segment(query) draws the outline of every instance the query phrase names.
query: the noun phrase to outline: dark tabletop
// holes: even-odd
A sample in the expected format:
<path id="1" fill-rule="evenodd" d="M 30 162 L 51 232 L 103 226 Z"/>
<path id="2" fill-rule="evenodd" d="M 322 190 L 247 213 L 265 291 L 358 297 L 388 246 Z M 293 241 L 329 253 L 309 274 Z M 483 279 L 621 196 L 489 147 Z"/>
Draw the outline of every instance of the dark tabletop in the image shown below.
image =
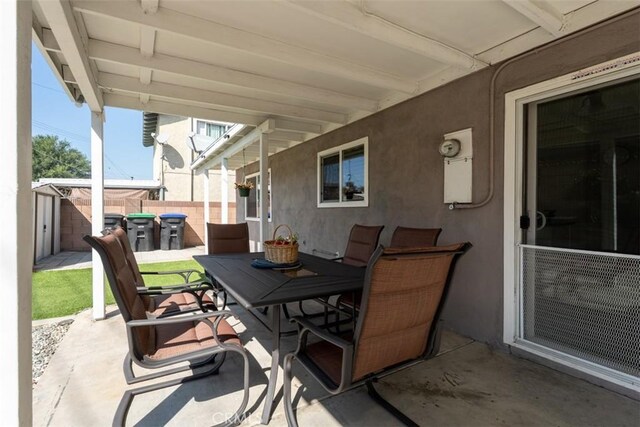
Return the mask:
<path id="1" fill-rule="evenodd" d="M 245 253 L 241 254 L 213 255 L 198 255 L 193 257 L 237 302 L 247 308 L 253 308 L 322 297 L 356 291 L 363 288 L 365 269 L 348 265 L 303 253 L 299 253 L 299 260 L 302 264 L 300 269 L 285 272 L 276 270 L 255 268 L 251 266 L 252 260 L 264 257 L 264 253 Z"/>

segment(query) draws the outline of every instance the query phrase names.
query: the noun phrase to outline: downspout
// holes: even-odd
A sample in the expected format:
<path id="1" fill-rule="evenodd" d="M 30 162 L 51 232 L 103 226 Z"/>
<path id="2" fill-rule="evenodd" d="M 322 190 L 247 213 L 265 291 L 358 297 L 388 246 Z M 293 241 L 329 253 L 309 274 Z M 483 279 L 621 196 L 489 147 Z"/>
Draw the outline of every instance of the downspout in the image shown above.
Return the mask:
<path id="1" fill-rule="evenodd" d="M 191 195 L 190 200 L 194 202 L 194 181 L 195 171 L 192 169 L 190 169 L 190 184 L 191 188 L 190 191 Z M 190 134 L 194 132 L 194 121 L 193 117 L 191 118 L 190 119 Z M 194 151 L 190 150 L 189 149 L 191 159 L 190 163 L 191 165 L 194 161 Z"/>
<path id="2" fill-rule="evenodd" d="M 611 24 L 623 19 L 630 15 L 637 13 L 638 7 L 629 12 L 627 12 L 564 37 L 550 42 L 542 47 L 536 48 L 508 60 L 501 64 L 495 72 L 492 77 L 490 85 L 490 102 L 489 127 L 490 131 L 489 140 L 489 163 L 490 167 L 489 176 L 489 188 L 487 196 L 481 202 L 469 204 L 452 204 L 451 209 L 469 209 L 482 207 L 489 203 L 493 197 L 495 181 L 494 175 L 495 167 L 495 92 L 496 80 L 503 70 L 514 62 L 524 59 L 534 54 L 537 54 L 557 45 L 574 39 L 589 33 L 595 30 Z"/>

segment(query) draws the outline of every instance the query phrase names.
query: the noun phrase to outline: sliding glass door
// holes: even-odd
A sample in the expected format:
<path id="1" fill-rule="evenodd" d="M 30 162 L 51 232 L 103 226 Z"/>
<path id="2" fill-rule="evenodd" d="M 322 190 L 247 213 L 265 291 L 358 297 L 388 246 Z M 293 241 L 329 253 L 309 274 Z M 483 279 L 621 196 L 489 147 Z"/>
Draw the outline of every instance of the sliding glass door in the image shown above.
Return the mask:
<path id="1" fill-rule="evenodd" d="M 629 375 L 640 378 L 640 80 L 635 77 L 529 103 L 524 106 L 525 164 L 523 191 L 522 245 L 520 245 L 520 339 Z"/>

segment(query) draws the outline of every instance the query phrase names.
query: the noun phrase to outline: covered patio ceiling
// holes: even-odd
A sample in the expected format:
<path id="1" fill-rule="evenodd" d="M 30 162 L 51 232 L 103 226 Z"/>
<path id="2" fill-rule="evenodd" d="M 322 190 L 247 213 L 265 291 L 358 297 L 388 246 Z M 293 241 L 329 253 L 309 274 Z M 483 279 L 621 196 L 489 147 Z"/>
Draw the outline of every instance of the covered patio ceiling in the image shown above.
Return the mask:
<path id="1" fill-rule="evenodd" d="M 206 1 L 153 0 L 94 1 L 40 0 L 33 2 L 33 38 L 73 102 L 86 102 L 95 113 L 108 106 L 243 124 L 271 131 L 269 154 L 281 151 L 473 72 L 638 6 L 638 1 L 573 0 L 569 1 L 532 0 L 438 1 L 423 0 L 249 1 L 230 0 Z M 208 159 L 215 159 L 225 152 L 231 169 L 242 166 L 242 144 L 224 144 L 208 153 Z M 246 160 L 256 160 L 260 154 L 257 146 L 246 145 Z"/>

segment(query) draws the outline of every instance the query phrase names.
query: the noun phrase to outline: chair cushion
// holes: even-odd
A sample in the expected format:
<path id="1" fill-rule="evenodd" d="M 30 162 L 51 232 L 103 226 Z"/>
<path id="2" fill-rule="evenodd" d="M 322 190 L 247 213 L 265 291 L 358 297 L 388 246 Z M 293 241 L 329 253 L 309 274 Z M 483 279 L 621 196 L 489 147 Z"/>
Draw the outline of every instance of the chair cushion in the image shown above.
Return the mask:
<path id="1" fill-rule="evenodd" d="M 148 311 L 151 314 L 156 317 L 173 313 L 185 311 L 200 310 L 196 297 L 186 291 L 178 294 L 173 294 L 152 296 L 149 300 Z M 209 296 L 205 294 L 202 299 L 204 304 L 213 304 L 213 300 Z"/>
<path id="2" fill-rule="evenodd" d="M 335 386 L 339 385 L 341 381 L 342 358 L 343 354 L 342 349 L 326 341 L 322 340 L 311 344 L 308 344 L 299 358 L 302 363 L 309 361 L 313 363 L 318 368 L 328 376 Z M 341 338 L 351 342 L 353 336 L 351 332 L 341 335 Z"/>
<path id="3" fill-rule="evenodd" d="M 223 224 L 207 223 L 208 235 L 208 248 L 209 254 L 234 253 L 246 253 L 250 251 L 248 223 L 230 224 Z"/>
<path id="4" fill-rule="evenodd" d="M 352 227 L 343 259 L 343 263 L 360 267 L 366 267 L 369 259 L 377 246 L 380 234 L 384 226 L 365 226 L 356 224 Z"/>
<path id="5" fill-rule="evenodd" d="M 146 357 L 153 360 L 161 360 L 191 352 L 216 346 L 217 344 L 214 339 L 211 328 L 207 323 L 194 321 L 175 324 L 161 325 L 155 327 L 155 349 L 149 353 Z M 241 342 L 232 326 L 224 319 L 219 323 L 217 331 L 220 341 L 226 344 L 231 344 L 242 346 Z"/>
<path id="6" fill-rule="evenodd" d="M 355 308 L 359 309 L 361 304 L 362 296 L 362 291 L 357 291 L 354 293 L 349 293 L 341 294 L 337 302 L 338 306 L 342 305 L 344 306 L 353 307 L 355 303 Z"/>
<path id="7" fill-rule="evenodd" d="M 394 231 L 391 239 L 390 246 L 394 248 L 403 247 L 422 247 L 435 246 L 437 243 L 438 237 L 442 230 L 441 228 L 411 228 L 399 226 Z"/>

